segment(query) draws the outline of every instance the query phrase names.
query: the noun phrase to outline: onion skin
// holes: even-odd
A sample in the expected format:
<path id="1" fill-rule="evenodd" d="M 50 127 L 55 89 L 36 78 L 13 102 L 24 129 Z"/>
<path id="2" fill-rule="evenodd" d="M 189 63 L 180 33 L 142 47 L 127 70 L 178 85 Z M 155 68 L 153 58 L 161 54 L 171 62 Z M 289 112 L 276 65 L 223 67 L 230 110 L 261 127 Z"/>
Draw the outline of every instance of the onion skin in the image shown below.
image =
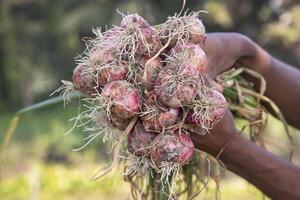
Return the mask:
<path id="1" fill-rule="evenodd" d="M 89 57 L 89 65 L 90 65 L 96 68 L 97 67 L 111 62 L 115 60 L 116 59 L 113 50 L 106 47 L 107 48 L 94 48 L 90 54 Z"/>
<path id="2" fill-rule="evenodd" d="M 98 81 L 101 86 L 103 86 L 113 81 L 122 80 L 124 80 L 126 77 L 128 72 L 126 68 L 123 65 L 119 64 L 112 64 L 107 67 L 106 67 L 99 72 L 99 74 Z"/>
<path id="3" fill-rule="evenodd" d="M 80 64 L 76 66 L 76 67 L 73 71 L 73 75 L 72 80 L 73 78 L 73 83 L 76 89 L 85 94 L 89 96 L 91 96 L 97 92 L 98 88 L 97 89 L 97 84 L 94 75 L 93 76 L 92 72 L 86 72 L 88 71 L 90 67 L 87 67 L 89 66 L 82 64 Z"/>
<path id="4" fill-rule="evenodd" d="M 178 137 L 180 137 L 181 141 L 184 145 L 184 147 L 181 153 L 180 153 L 178 158 L 178 162 L 183 163 L 187 163 L 191 160 L 192 160 L 194 153 L 194 145 L 192 141 L 189 136 L 185 134 L 182 134 Z"/>
<path id="5" fill-rule="evenodd" d="M 145 103 L 148 106 L 144 106 L 144 110 L 145 110 L 150 107 L 151 108 L 156 110 L 156 114 L 152 116 L 152 114 L 147 114 L 141 117 L 142 122 L 144 127 L 146 131 L 151 131 L 160 132 L 165 128 L 167 128 L 173 125 L 178 121 L 180 114 L 180 110 L 177 108 L 166 108 L 161 105 L 157 105 L 157 103 L 155 99 L 155 95 L 152 93 L 155 91 L 151 91 L 153 92 L 146 98 Z"/>
<path id="6" fill-rule="evenodd" d="M 117 128 L 121 130 L 125 130 L 131 121 L 132 120 L 131 118 L 127 119 L 124 119 L 116 117 L 114 114 L 111 114 L 110 119 L 111 119 L 111 123 L 113 123 L 113 125 Z"/>
<path id="7" fill-rule="evenodd" d="M 176 107 L 174 106 L 178 107 L 179 105 L 187 105 L 196 97 L 197 93 L 197 87 L 193 84 L 186 84 L 184 85 L 180 85 L 178 86 L 176 94 L 177 96 L 176 98 L 172 97 L 173 101 L 176 101 L 178 99 L 180 100 L 180 104 L 177 101 L 177 106 L 176 103 L 172 106 Z"/>
<path id="8" fill-rule="evenodd" d="M 142 66 L 142 70 L 140 70 L 144 73 L 138 76 L 138 81 L 142 83 L 142 84 L 146 89 L 150 90 L 154 88 L 154 85 L 160 71 L 161 71 L 162 67 L 161 59 L 158 57 L 149 62 L 146 66 L 146 64 L 151 58 L 147 56 L 145 56 L 141 59 L 140 64 L 141 68 Z"/>
<path id="9" fill-rule="evenodd" d="M 203 123 L 201 118 L 199 117 L 193 116 L 194 113 L 191 111 L 189 111 L 185 120 L 186 123 L 196 125 L 201 125 Z"/>
<path id="10" fill-rule="evenodd" d="M 141 100 L 141 98 L 137 90 L 133 90 L 123 95 L 125 96 L 118 96 L 114 101 L 114 103 L 111 108 L 111 112 L 117 116 L 117 117 L 127 119 L 132 117 L 138 114 L 140 110 Z"/>
<path id="11" fill-rule="evenodd" d="M 137 34 L 138 38 L 135 37 L 132 41 L 128 43 L 128 46 L 125 46 L 121 48 L 123 49 L 127 49 L 128 52 L 130 52 L 130 49 L 134 49 L 134 54 L 141 55 L 145 55 L 152 56 L 156 54 L 162 47 L 162 43 L 161 43 L 159 35 L 155 28 L 149 25 L 149 24 L 145 19 L 140 16 L 136 14 L 129 14 L 131 15 L 124 16 L 122 20 L 120 25 L 123 33 L 124 33 L 129 37 L 130 37 Z M 128 55 L 131 56 L 133 55 Z"/>
<path id="12" fill-rule="evenodd" d="M 102 95 L 104 95 L 106 97 L 110 97 L 112 99 L 116 98 L 117 96 L 121 95 L 126 92 L 126 87 L 131 85 L 125 81 L 126 82 L 120 81 L 114 81 L 110 83 L 104 86 L 106 87 L 103 88 Z"/>
<path id="13" fill-rule="evenodd" d="M 162 47 L 163 46 L 161 42 L 158 34 L 156 30 L 152 27 L 145 27 L 140 29 L 141 32 L 145 38 L 145 42 L 147 43 L 148 47 L 148 49 L 142 41 L 139 41 L 137 45 L 137 48 L 136 53 L 142 55 L 154 56 Z"/>
<path id="14" fill-rule="evenodd" d="M 208 63 L 206 55 L 202 48 L 199 45 L 191 43 L 186 43 L 188 44 L 180 45 L 178 46 L 172 49 L 171 48 L 170 56 L 178 56 L 184 61 L 188 61 L 189 64 L 194 66 L 197 67 L 197 68 L 200 73 L 204 73 L 207 71 Z"/>
<path id="15" fill-rule="evenodd" d="M 204 46 L 205 40 L 206 39 L 205 32 L 205 28 L 201 20 L 199 19 L 197 14 L 192 14 L 188 16 L 176 17 L 174 17 L 170 18 L 167 22 L 161 25 L 161 32 L 160 34 L 162 38 L 164 43 L 165 43 L 170 39 L 171 39 L 169 45 L 173 47 L 181 43 L 192 42 L 190 43 L 198 44 L 202 47 Z"/>
<path id="16" fill-rule="evenodd" d="M 163 128 L 164 127 L 169 127 L 173 125 L 177 122 L 178 118 L 179 118 L 180 110 L 176 108 L 168 108 L 165 112 L 161 112 L 157 119 L 157 122 L 161 131 Z"/>
<path id="17" fill-rule="evenodd" d="M 201 20 L 197 19 L 195 19 L 192 24 L 189 28 L 189 41 L 196 44 L 200 44 L 201 47 L 203 47 L 205 43 L 206 39 L 205 30 L 205 28 Z"/>
<path id="18" fill-rule="evenodd" d="M 124 16 L 120 24 L 121 27 L 124 28 L 125 28 L 129 26 L 147 27 L 150 27 L 150 25 L 144 18 L 137 14 L 131 14 Z"/>
<path id="19" fill-rule="evenodd" d="M 118 80 L 120 81 L 114 81 L 108 84 L 103 88 L 102 95 L 106 98 L 112 101 L 112 104 L 110 108 L 111 114 L 118 118 L 124 119 L 128 119 L 133 117 L 138 113 L 140 112 L 141 108 L 141 96 L 138 89 L 137 89 L 131 84 L 126 81 L 122 80 Z"/>
<path id="20" fill-rule="evenodd" d="M 163 162 L 171 162 L 181 164 L 183 165 L 188 163 L 192 158 L 194 153 L 194 145 L 192 141 L 189 137 L 189 136 L 183 133 L 179 135 L 177 130 L 176 132 L 170 133 L 161 134 L 157 137 L 156 137 L 152 143 L 150 154 L 152 160 L 158 167 Z"/>
<path id="21" fill-rule="evenodd" d="M 115 41 L 117 37 L 118 34 L 122 31 L 121 27 L 114 26 L 114 27 L 99 35 L 98 35 L 97 39 L 95 39 L 91 45 L 92 46 L 90 52 L 89 57 L 90 63 L 88 63 L 92 66 L 97 67 L 113 62 L 119 58 L 118 53 L 115 48 Z"/>
<path id="22" fill-rule="evenodd" d="M 148 156 L 150 152 L 150 146 L 152 142 L 154 139 L 158 134 L 153 132 L 146 132 L 143 127 L 142 124 L 138 123 L 137 123 L 135 127 L 133 129 L 129 134 L 127 138 L 128 150 L 128 151 L 134 155 L 139 156 Z"/>
<path id="23" fill-rule="evenodd" d="M 210 107 L 209 112 L 210 114 L 208 118 L 203 121 L 204 120 L 200 117 L 202 116 L 195 116 L 193 112 L 191 111 L 187 114 L 186 123 L 187 123 L 200 126 L 206 124 L 204 125 L 208 125 L 208 127 L 213 127 L 213 125 L 223 118 L 227 109 L 227 103 L 225 98 L 221 93 L 216 90 L 210 90 L 208 94 L 208 97 L 211 102 L 212 102 L 212 106 Z"/>
<path id="24" fill-rule="evenodd" d="M 159 99 L 162 103 L 168 107 L 173 108 L 179 108 L 183 106 L 187 105 L 194 100 L 197 95 L 197 84 L 199 84 L 200 78 L 199 72 L 194 66 L 190 65 L 185 66 L 183 69 L 173 65 L 167 65 L 160 72 L 156 81 L 155 87 L 155 91 Z M 176 74 L 181 74 L 181 80 L 170 81 L 173 77 L 178 75 Z M 170 84 L 177 84 L 172 91 L 168 89 Z"/>
<path id="25" fill-rule="evenodd" d="M 221 119 L 225 114 L 227 107 L 227 103 L 225 98 L 222 93 L 221 93 L 216 90 L 211 90 L 209 94 L 210 98 L 212 98 L 214 102 L 215 106 L 213 108 L 211 112 L 212 113 L 212 117 L 211 117 L 213 121 L 217 121 Z"/>

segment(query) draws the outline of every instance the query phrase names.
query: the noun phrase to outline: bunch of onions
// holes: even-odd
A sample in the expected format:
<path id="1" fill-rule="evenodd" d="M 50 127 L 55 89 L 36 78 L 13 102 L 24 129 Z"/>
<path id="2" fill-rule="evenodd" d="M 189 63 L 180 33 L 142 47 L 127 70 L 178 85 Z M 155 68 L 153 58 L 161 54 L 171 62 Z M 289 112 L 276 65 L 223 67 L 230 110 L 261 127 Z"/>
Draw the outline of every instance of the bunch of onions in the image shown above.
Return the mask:
<path id="1" fill-rule="evenodd" d="M 132 182 L 134 177 L 145 178 L 149 174 L 158 173 L 161 179 L 172 176 L 172 186 L 181 175 L 181 168 L 189 163 L 195 157 L 193 141 L 189 138 L 191 133 L 183 126 L 188 123 L 206 130 L 211 129 L 223 116 L 226 110 L 227 103 L 222 94 L 210 88 L 206 83 L 207 59 L 202 47 L 205 40 L 205 29 L 202 23 L 198 18 L 199 13 L 192 13 L 188 15 L 170 17 L 166 22 L 156 27 L 151 26 L 144 18 L 136 14 L 124 15 L 120 25 L 103 32 L 95 29 L 96 38 L 87 44 L 87 49 L 83 58 L 78 60 L 78 64 L 73 73 L 73 87 L 85 95 L 84 102 L 85 110 L 76 117 L 80 125 L 93 132 L 87 144 L 98 135 L 103 134 L 113 142 L 113 158 L 112 166 L 108 167 L 105 173 L 109 171 L 120 157 L 125 157 L 132 161 L 127 167 L 125 174 L 135 186 L 140 184 Z M 114 128 L 122 134 L 113 134 Z"/>

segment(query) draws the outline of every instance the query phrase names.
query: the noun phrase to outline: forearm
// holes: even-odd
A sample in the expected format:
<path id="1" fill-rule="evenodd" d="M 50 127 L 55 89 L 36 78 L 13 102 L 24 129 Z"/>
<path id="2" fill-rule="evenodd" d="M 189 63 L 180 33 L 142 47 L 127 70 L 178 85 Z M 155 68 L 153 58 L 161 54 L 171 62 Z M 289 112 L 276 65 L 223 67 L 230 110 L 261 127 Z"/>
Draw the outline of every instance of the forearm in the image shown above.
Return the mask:
<path id="1" fill-rule="evenodd" d="M 286 119 L 289 124 L 297 128 L 300 128 L 300 108 L 299 104 L 300 100 L 300 71 L 290 66 L 279 61 L 272 57 L 271 62 L 271 66 L 269 70 L 264 74 L 263 74 L 267 82 L 267 86 L 266 95 L 271 99 L 278 105 Z"/>
<path id="2" fill-rule="evenodd" d="M 228 111 L 222 120 L 217 123 L 208 135 L 202 136 L 195 134 L 190 134 L 197 148 L 216 156 L 225 145 L 226 147 L 223 153 L 221 154 L 220 159 L 230 170 L 243 177 L 253 184 L 270 197 L 274 199 L 300 199 L 300 191 L 298 191 L 300 183 L 300 170 L 289 162 L 282 160 L 252 143 L 242 136 L 238 135 L 234 125 L 233 119 Z M 236 62 L 257 72 L 265 77 L 267 84 L 267 88 L 266 95 L 271 99 L 279 106 L 287 120 L 290 124 L 300 128 L 300 107 L 298 104 L 300 97 L 300 72 L 294 68 L 278 61 L 272 57 L 265 51 L 248 38 L 240 34 L 232 33 L 214 33 L 208 35 L 205 51 L 208 56 L 209 70 L 209 74 L 213 78 L 219 74 L 230 69 Z M 192 126 L 191 132 L 197 132 L 202 131 Z M 256 86 L 260 85 L 258 80 Z"/>
<path id="3" fill-rule="evenodd" d="M 220 160 L 227 166 L 229 170 L 246 179 L 267 195 L 273 199 L 300 199 L 300 192 L 298 189 L 300 182 L 300 170 L 286 161 L 282 160 L 252 143 L 241 135 L 235 135 L 230 142 L 221 155 Z M 216 156 L 220 150 L 227 142 L 222 140 L 214 143 L 214 145 L 206 145 L 210 143 L 201 143 L 201 137 L 197 136 L 193 133 L 192 137 L 197 148 L 203 149 L 214 156 Z M 206 137 L 215 137 L 212 135 L 207 135 Z M 205 140 L 209 140 L 209 138 L 205 138 Z"/>
<path id="4" fill-rule="evenodd" d="M 300 70 L 286 64 L 272 57 L 265 51 L 260 47 L 253 42 L 248 39 L 248 46 L 252 46 L 252 48 L 247 47 L 247 49 L 250 49 L 248 56 L 242 57 L 239 61 L 250 68 L 262 74 L 266 81 L 267 85 L 266 95 L 276 103 L 280 108 L 289 124 L 298 128 L 300 128 L 300 108 L 299 104 L 300 98 Z"/>

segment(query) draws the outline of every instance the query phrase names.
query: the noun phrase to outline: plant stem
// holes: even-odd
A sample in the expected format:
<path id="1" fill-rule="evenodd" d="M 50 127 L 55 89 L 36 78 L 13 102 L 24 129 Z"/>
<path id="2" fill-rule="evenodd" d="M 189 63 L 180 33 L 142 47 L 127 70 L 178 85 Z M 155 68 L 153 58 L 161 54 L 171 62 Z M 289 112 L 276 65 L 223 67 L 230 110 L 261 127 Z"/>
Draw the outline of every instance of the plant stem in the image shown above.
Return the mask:
<path id="1" fill-rule="evenodd" d="M 160 184 L 157 180 L 158 178 L 158 174 L 154 171 L 156 170 L 152 169 L 152 173 L 148 176 L 150 176 L 149 181 L 150 186 L 152 194 L 152 200 L 160 200 L 160 192 L 159 194 L 160 188 Z"/>

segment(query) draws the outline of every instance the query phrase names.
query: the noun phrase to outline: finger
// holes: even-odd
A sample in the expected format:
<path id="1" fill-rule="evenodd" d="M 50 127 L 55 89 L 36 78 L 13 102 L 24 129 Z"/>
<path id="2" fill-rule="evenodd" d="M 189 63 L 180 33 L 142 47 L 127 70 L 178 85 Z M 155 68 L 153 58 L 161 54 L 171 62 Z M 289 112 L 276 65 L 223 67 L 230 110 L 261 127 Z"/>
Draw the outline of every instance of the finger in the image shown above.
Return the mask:
<path id="1" fill-rule="evenodd" d="M 221 93 L 222 93 L 224 89 L 222 85 L 218 83 L 214 80 L 210 78 L 208 78 L 208 82 L 210 87 L 216 90 Z"/>

